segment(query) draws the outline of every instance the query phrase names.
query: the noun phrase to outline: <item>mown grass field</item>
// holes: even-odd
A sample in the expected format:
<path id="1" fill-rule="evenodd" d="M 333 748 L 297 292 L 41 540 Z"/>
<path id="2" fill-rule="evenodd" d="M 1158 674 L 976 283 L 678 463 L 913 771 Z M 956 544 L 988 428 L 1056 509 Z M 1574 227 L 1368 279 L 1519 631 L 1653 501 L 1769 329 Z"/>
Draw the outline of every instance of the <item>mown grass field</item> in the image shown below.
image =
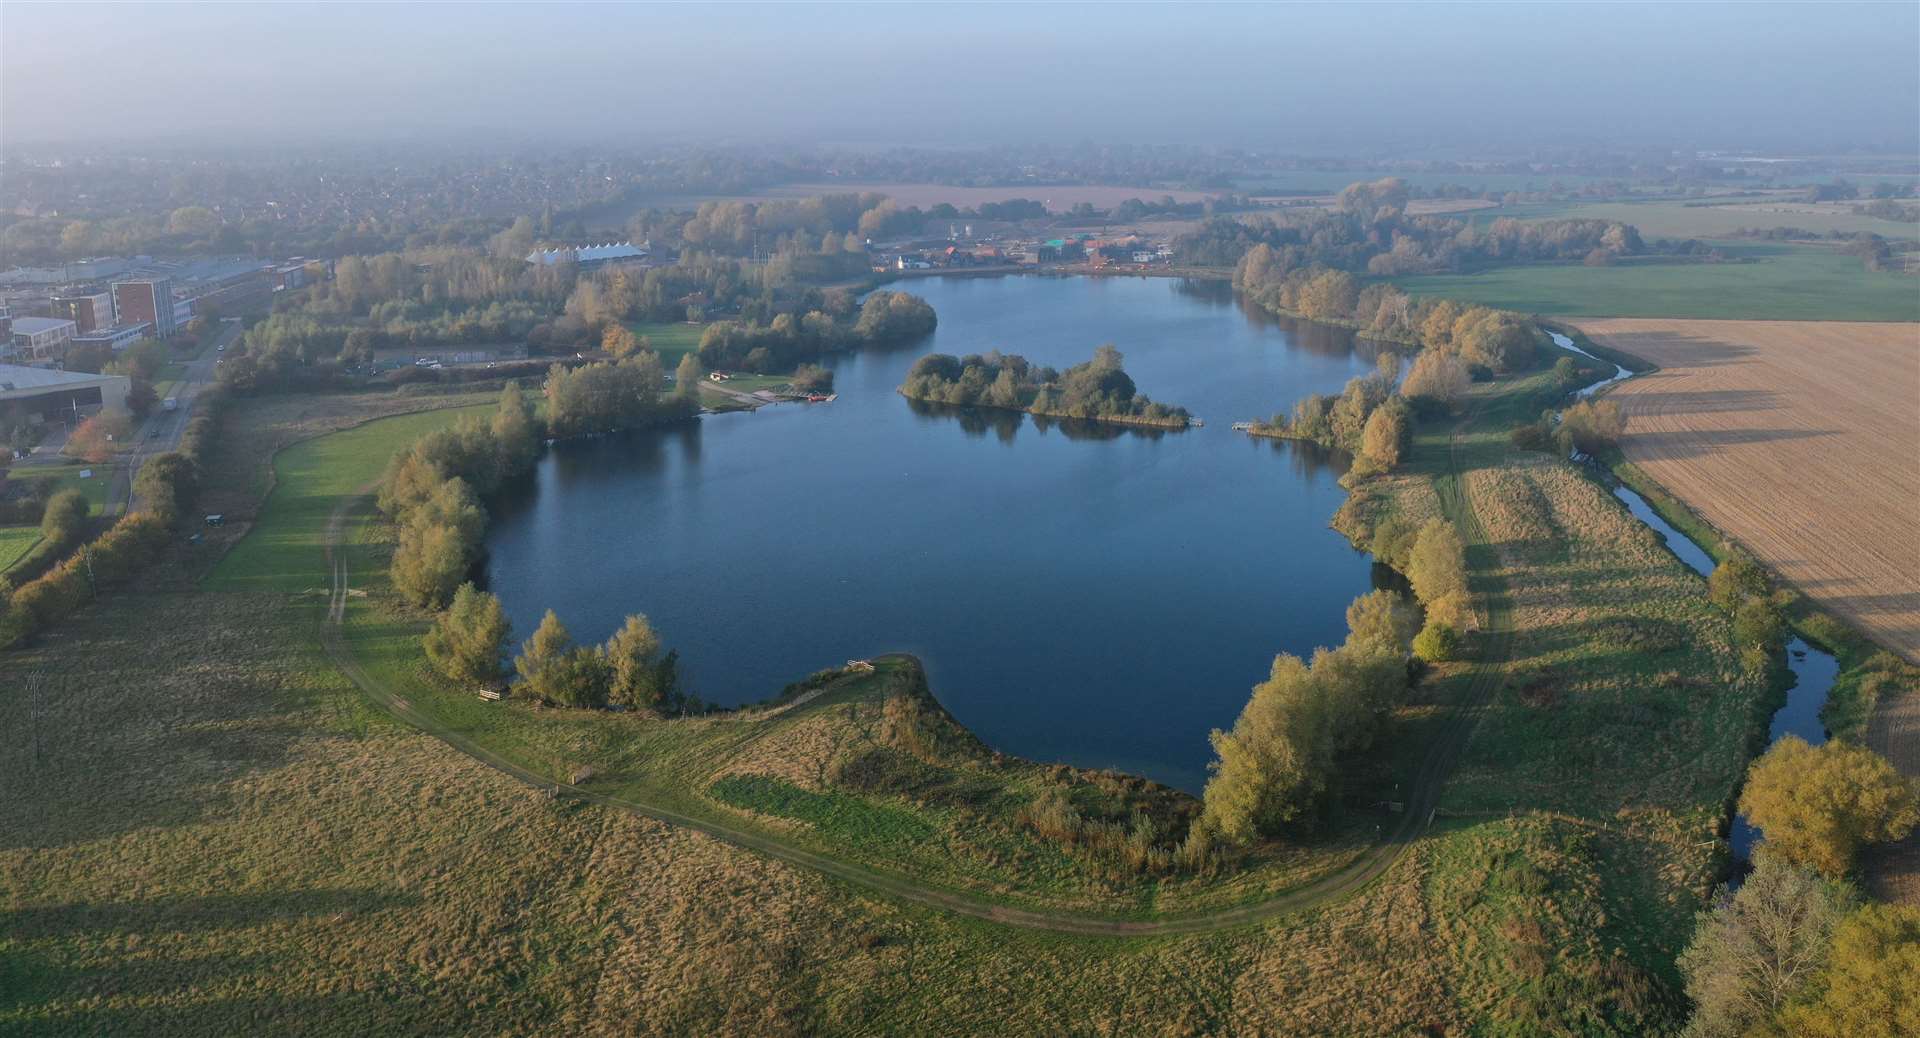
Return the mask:
<path id="1" fill-rule="evenodd" d="M 71 489 L 79 492 L 87 499 L 92 514 L 101 515 L 111 479 L 107 478 L 112 464 L 97 465 L 80 461 L 64 461 L 57 464 L 13 468 L 9 474 L 14 481 L 44 480 L 53 482 L 49 492 L 57 492 Z M 83 479 L 80 474 L 88 470 L 93 474 Z"/>
<path id="2" fill-rule="evenodd" d="M 1749 320 L 1920 321 L 1920 294 L 1913 279 L 1895 273 L 1866 271 L 1860 260 L 1823 247 L 1757 243 L 1719 243 L 1730 255 L 1755 260 L 1750 263 L 1702 264 L 1630 263 L 1598 268 L 1579 265 L 1535 265 L 1498 268 L 1474 274 L 1415 276 L 1391 279 L 1410 293 L 1457 299 L 1548 316 L 1583 317 L 1648 317 Z"/>
<path id="3" fill-rule="evenodd" d="M 0 527 L 0 573 L 3 573 L 29 551 L 41 538 L 40 528 L 36 525 Z"/>
<path id="4" fill-rule="evenodd" d="M 660 355 L 663 368 L 670 374 L 685 354 L 697 350 L 706 323 L 672 322 L 629 322 L 628 327 L 637 337 L 644 336 L 650 341 L 654 350 Z"/>
<path id="5" fill-rule="evenodd" d="M 1699 199 L 1622 202 L 1560 203 L 1533 213 L 1523 209 L 1510 214 L 1522 219 L 1598 219 L 1629 223 L 1638 228 L 1644 238 L 1715 239 L 1730 238 L 1737 230 L 1793 227 L 1824 234 L 1833 231 L 1849 234 L 1867 232 L 1890 238 L 1920 236 L 1920 226 L 1851 213 L 1850 205 L 1866 203 L 1809 203 L 1785 195 L 1756 198 Z"/>
<path id="6" fill-rule="evenodd" d="M 215 567 L 209 579 L 214 587 L 230 590 L 246 589 L 294 592 L 324 583 L 324 565 L 320 562 L 326 521 L 336 502 L 377 478 L 393 455 L 430 430 L 450 424 L 461 415 L 487 413 L 488 405 L 436 410 L 379 419 L 350 430 L 310 440 L 282 451 L 273 458 L 273 487 L 253 531 Z"/>

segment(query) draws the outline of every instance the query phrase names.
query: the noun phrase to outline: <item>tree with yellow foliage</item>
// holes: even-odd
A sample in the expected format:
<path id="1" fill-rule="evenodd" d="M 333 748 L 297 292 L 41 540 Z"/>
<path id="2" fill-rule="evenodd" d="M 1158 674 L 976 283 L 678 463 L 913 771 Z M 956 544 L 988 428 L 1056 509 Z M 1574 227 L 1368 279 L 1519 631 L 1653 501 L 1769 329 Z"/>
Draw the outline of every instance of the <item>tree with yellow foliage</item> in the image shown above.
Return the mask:
<path id="1" fill-rule="evenodd" d="M 1781 739 L 1752 765 L 1738 803 L 1739 811 L 1763 832 L 1765 851 L 1818 870 L 1829 877 L 1842 877 L 1852 866 L 1861 844 L 1902 839 L 1920 823 L 1920 797 L 1913 782 L 1900 775 L 1886 759 L 1861 746 L 1832 741 L 1817 748 L 1790 734 Z"/>

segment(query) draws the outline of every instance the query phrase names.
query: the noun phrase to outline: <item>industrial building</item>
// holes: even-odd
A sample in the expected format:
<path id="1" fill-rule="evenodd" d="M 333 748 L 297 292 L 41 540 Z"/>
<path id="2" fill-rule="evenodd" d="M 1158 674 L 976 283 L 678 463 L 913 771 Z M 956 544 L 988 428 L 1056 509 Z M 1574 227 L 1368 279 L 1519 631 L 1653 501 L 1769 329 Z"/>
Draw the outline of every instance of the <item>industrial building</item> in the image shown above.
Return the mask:
<path id="1" fill-rule="evenodd" d="M 0 364 L 0 426 L 12 425 L 24 420 L 77 417 L 99 410 L 125 410 L 131 380 L 126 376 L 100 375 Z"/>
<path id="2" fill-rule="evenodd" d="M 74 321 L 80 335 L 111 327 L 117 323 L 111 292 L 95 289 L 88 289 L 83 291 L 51 296 L 50 303 L 53 316 Z"/>
<path id="3" fill-rule="evenodd" d="M 525 258 L 528 263 L 551 267 L 561 263 L 573 263 L 585 269 L 616 262 L 633 262 L 647 259 L 650 254 L 648 249 L 628 241 L 585 246 L 566 246 L 557 248 L 533 251 Z"/>
<path id="4" fill-rule="evenodd" d="M 171 280 L 166 278 L 115 282 L 112 287 L 115 310 L 120 320 L 127 323 L 147 323 L 153 326 L 155 337 L 167 338 L 174 334 L 177 328 L 175 307 Z"/>
<path id="5" fill-rule="evenodd" d="M 145 322 L 136 322 L 100 329 L 73 337 L 68 348 L 94 345 L 105 345 L 116 353 L 123 351 L 139 341 L 152 335 L 152 324 Z"/>
<path id="6" fill-rule="evenodd" d="M 14 362 L 30 364 L 48 364 L 61 359 L 77 328 L 74 321 L 61 318 L 31 317 L 15 317 L 11 323 L 11 339 L 6 356 Z"/>

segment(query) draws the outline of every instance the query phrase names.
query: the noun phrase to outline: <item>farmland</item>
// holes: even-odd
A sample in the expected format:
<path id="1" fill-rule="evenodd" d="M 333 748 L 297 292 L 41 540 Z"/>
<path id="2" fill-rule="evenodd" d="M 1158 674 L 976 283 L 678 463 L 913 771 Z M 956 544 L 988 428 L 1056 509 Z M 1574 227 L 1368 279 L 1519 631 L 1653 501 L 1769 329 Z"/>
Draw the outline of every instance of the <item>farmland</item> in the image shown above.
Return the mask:
<path id="1" fill-rule="evenodd" d="M 1512 215 L 1521 219 L 1596 219 L 1625 222 L 1637 226 L 1644 238 L 1710 239 L 1728 238 L 1742 228 L 1758 229 L 1794 227 L 1822 234 L 1835 231 L 1847 234 L 1867 232 L 1890 238 L 1920 236 L 1920 226 L 1851 212 L 1854 202 L 1805 202 L 1795 194 L 1757 197 L 1729 197 L 1719 200 L 1619 202 L 1563 203 L 1520 207 L 1483 214 L 1482 223 L 1489 216 Z"/>
<path id="2" fill-rule="evenodd" d="M 1913 584 L 1920 567 L 1920 522 L 1913 509 L 1920 496 L 1920 466 L 1912 452 L 1920 431 L 1913 393 L 1920 380 L 1920 325 L 1611 320 L 1579 322 L 1580 329 L 1600 343 L 1648 359 L 1662 368 L 1613 390 L 1630 418 L 1623 449 L 1629 459 L 1815 600 L 1910 659 L 1920 659 L 1920 592 Z"/>
<path id="3" fill-rule="evenodd" d="M 1861 260 L 1824 247 L 1753 243 L 1721 243 L 1728 255 L 1743 262 L 1716 264 L 1631 262 L 1605 267 L 1547 264 L 1500 268 L 1472 274 L 1419 275 L 1392 279 L 1404 289 L 1415 294 L 1452 298 L 1550 316 L 1579 317 L 1627 316 L 1768 321 L 1920 321 L 1920 295 L 1912 278 L 1892 273 L 1864 271 Z"/>

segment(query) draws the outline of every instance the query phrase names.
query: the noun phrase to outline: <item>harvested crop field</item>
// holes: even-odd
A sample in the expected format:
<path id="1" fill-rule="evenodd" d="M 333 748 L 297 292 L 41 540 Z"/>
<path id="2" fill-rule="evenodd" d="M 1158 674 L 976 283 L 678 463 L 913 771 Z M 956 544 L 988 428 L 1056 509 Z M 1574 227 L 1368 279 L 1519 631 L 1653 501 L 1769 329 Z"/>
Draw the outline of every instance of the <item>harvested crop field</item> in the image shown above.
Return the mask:
<path id="1" fill-rule="evenodd" d="M 1623 384 L 1612 392 L 1630 417 L 1622 447 L 1630 460 L 1816 601 L 1910 660 L 1920 660 L 1920 447 L 1920 324 L 1609 319 L 1577 322 L 1597 342 L 1652 361 L 1662 369 Z"/>

